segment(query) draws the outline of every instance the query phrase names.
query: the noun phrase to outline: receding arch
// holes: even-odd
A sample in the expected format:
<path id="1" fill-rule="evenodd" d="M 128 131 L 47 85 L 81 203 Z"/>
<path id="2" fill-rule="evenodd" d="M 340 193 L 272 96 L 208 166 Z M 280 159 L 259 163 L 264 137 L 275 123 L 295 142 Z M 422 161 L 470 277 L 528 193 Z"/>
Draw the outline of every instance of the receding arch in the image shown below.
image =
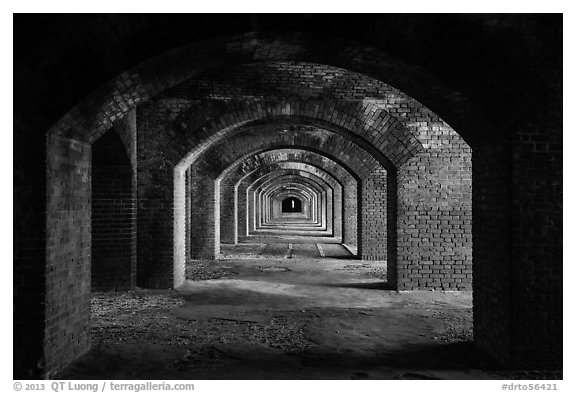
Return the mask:
<path id="1" fill-rule="evenodd" d="M 236 189 L 239 199 L 239 206 L 247 205 L 249 198 L 247 197 L 248 189 L 258 181 L 263 181 L 270 177 L 277 176 L 276 173 L 283 173 L 297 175 L 301 176 L 303 174 L 298 170 L 284 168 L 270 167 L 272 168 L 264 167 L 255 171 L 250 172 L 238 180 Z M 335 227 L 339 229 L 334 234 L 339 236 L 346 235 L 345 239 L 352 244 L 355 237 L 357 223 L 356 218 L 356 210 L 350 210 L 347 216 L 348 220 L 342 224 L 341 228 Z M 246 236 L 250 230 L 249 220 L 250 214 L 249 209 L 244 210 L 240 209 L 238 215 L 238 230 L 239 236 Z M 356 181 L 347 173 L 348 179 L 345 179 L 345 187 L 341 189 L 349 193 L 346 201 L 356 203 L 357 185 Z M 339 214 L 339 218 L 335 218 L 335 222 L 343 216 L 342 211 L 336 210 Z M 350 205 L 342 205 L 342 209 L 350 209 Z M 336 183 L 337 188 L 340 186 Z M 353 205 L 354 209 L 357 206 Z M 352 231 L 354 233 L 347 233 Z"/>
<path id="2" fill-rule="evenodd" d="M 296 196 L 288 196 L 281 201 L 281 212 L 284 213 L 302 213 L 303 211 L 302 204 L 302 200 Z"/>
<path id="3" fill-rule="evenodd" d="M 218 146 L 217 141 L 221 141 L 232 132 L 236 132 L 236 137 L 241 134 L 247 122 L 242 121 L 236 126 L 230 126 L 210 139 L 210 142 L 205 142 L 198 145 L 183 158 L 176 166 L 174 170 L 174 182 L 175 188 L 174 199 L 175 203 L 174 214 L 174 281 L 176 285 L 184 280 L 184 262 L 186 258 L 186 245 L 185 202 L 185 186 L 184 172 L 187 166 L 191 165 L 210 150 L 211 146 Z M 357 159 L 363 157 L 362 163 L 358 165 L 357 171 L 366 172 L 366 165 L 378 165 L 376 161 L 369 153 L 359 153 Z M 254 151 L 254 144 L 263 144 L 261 132 L 253 142 L 243 136 L 242 141 L 250 150 Z M 299 147 L 291 136 L 286 136 L 293 141 L 291 145 L 287 145 L 277 140 L 273 140 L 273 148 L 292 147 Z M 206 246 L 206 241 L 211 239 L 204 237 L 200 239 L 206 252 L 211 252 L 212 246 Z M 213 255 L 218 255 L 219 248 L 214 239 Z M 343 138 L 339 134 L 323 131 L 328 135 L 332 135 L 338 138 Z M 390 175 L 391 189 L 395 186 L 394 177 Z M 257 124 L 256 131 L 262 130 L 265 125 Z M 386 158 L 380 152 L 380 159 L 389 164 Z M 239 159 L 243 158 L 242 154 L 235 152 Z M 208 218 L 214 221 L 218 221 L 220 217 Z M 222 165 L 222 171 L 230 164 Z M 216 206 L 220 200 L 214 197 Z M 227 138 L 227 145 L 233 145 Z M 211 185 L 204 192 L 211 191 Z M 205 164 L 205 167 L 213 167 L 213 165 Z M 369 159 L 373 160 L 372 164 L 367 163 Z M 223 157 L 222 153 L 214 157 Z M 350 142 L 352 146 L 356 146 L 354 142 Z M 268 138 L 273 135 L 268 132 Z M 341 160 L 339 165 L 345 165 Z M 250 132 L 253 130 L 249 129 L 244 132 Z M 234 117 L 238 120 L 243 117 Z M 315 148 L 308 147 L 311 151 Z M 315 146 L 318 143 L 310 143 Z M 218 232 L 216 238 L 220 238 Z"/>
<path id="4" fill-rule="evenodd" d="M 61 136 L 89 141 L 96 139 L 119 118 L 139 104 L 146 101 L 162 92 L 199 75 L 206 70 L 228 64 L 288 60 L 331 65 L 363 74 L 380 81 L 389 81 L 392 91 L 403 96 L 406 91 L 423 100 L 439 104 L 448 119 L 455 123 L 459 130 L 466 130 L 466 137 L 472 140 L 475 133 L 493 129 L 477 109 L 463 96 L 455 92 L 437 78 L 421 69 L 376 48 L 331 37 L 317 38 L 300 34 L 274 34 L 258 32 L 194 43 L 156 57 L 124 73 L 100 88 L 84 101 L 80 103 L 54 125 L 49 132 Z M 267 51 L 261 49 L 272 46 L 276 49 L 285 46 L 285 51 Z M 202 58 L 197 57 L 198 52 L 207 54 Z M 466 108 L 466 112 L 458 111 L 457 107 Z M 353 46 L 355 50 L 351 52 L 345 49 Z M 327 45 L 334 50 L 327 51 Z M 164 66 L 171 63 L 170 69 Z M 189 59 L 197 59 L 194 63 Z"/>
<path id="5" fill-rule="evenodd" d="M 245 226 L 246 212 L 246 197 L 242 198 L 238 191 L 243 179 L 257 172 L 264 174 L 279 170 L 303 176 L 314 176 L 323 180 L 332 191 L 336 200 L 333 215 L 335 236 L 341 237 L 342 225 L 342 201 L 344 189 L 348 187 L 346 183 L 352 177 L 348 174 L 344 174 L 344 169 L 324 160 L 310 163 L 323 157 L 312 152 L 292 149 L 280 149 L 259 154 L 251 157 L 240 163 L 236 164 L 236 170 L 229 171 L 228 176 L 224 176 L 220 185 L 221 210 L 222 208 L 220 226 L 221 242 L 228 243 L 237 243 L 240 226 Z M 326 161 L 324 168 L 318 166 Z"/>
<path id="6" fill-rule="evenodd" d="M 58 136 L 63 136 L 69 138 L 73 138 L 78 137 L 87 147 L 89 150 L 89 143 L 95 139 L 96 139 L 97 135 L 107 129 L 110 118 L 107 116 L 114 116 L 114 103 L 107 110 L 107 115 L 97 120 L 92 119 L 85 121 L 77 119 L 73 113 L 60 124 L 53 128 L 54 138 L 51 138 L 47 149 L 58 149 L 58 146 L 66 146 L 62 149 L 68 149 L 70 145 L 74 145 L 74 142 L 66 141 L 58 138 Z M 158 271 L 157 278 L 153 278 L 157 282 L 156 286 L 161 286 L 165 285 L 166 279 L 166 273 Z M 184 251 L 185 250 L 179 250 L 176 245 L 172 252 L 162 249 L 162 258 L 167 258 L 170 254 L 174 255 Z M 408 163 L 410 154 L 418 154 L 421 150 L 412 152 L 407 156 L 403 154 L 398 156 L 398 162 Z M 133 102 L 140 103 L 145 101 L 149 98 L 141 96 L 135 98 Z M 176 201 L 183 196 L 177 191 L 175 191 L 173 197 L 174 201 Z M 340 120 L 343 124 L 350 118 L 346 116 L 341 116 Z M 177 177 L 183 177 L 182 173 L 175 175 L 175 182 L 183 181 Z M 176 226 L 172 235 L 175 239 L 177 236 L 178 226 Z M 181 272 L 175 272 L 174 277 L 181 277 Z M 80 117 L 83 117 L 82 112 L 86 113 L 89 111 L 80 111 Z M 175 212 L 179 209 L 176 207 Z M 129 105 L 127 109 L 131 109 Z M 58 196 L 51 195 L 56 198 Z"/>

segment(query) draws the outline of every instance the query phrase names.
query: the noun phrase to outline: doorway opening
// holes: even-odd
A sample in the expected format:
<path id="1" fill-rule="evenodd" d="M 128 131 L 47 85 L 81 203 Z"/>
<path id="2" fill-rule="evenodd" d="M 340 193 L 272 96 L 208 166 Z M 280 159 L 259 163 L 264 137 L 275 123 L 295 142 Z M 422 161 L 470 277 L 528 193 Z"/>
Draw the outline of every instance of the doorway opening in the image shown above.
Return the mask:
<path id="1" fill-rule="evenodd" d="M 302 203 L 298 198 L 292 197 L 288 197 L 282 201 L 282 213 L 301 213 L 302 211 Z"/>

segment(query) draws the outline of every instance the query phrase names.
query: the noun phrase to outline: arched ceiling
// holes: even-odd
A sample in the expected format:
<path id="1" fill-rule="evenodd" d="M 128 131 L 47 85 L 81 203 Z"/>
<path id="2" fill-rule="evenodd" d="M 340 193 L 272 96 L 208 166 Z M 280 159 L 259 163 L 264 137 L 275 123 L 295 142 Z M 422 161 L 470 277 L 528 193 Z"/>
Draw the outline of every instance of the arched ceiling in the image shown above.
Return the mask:
<path id="1" fill-rule="evenodd" d="M 228 168 L 228 172 L 222 178 L 222 183 L 231 182 L 236 186 L 246 176 L 258 172 L 263 173 L 267 173 L 277 169 L 289 169 L 295 172 L 310 173 L 321 178 L 328 183 L 334 188 L 338 187 L 342 187 L 345 182 L 349 181 L 350 175 L 341 167 L 334 162 L 319 154 L 312 152 L 294 149 L 280 149 L 269 151 L 251 156 L 244 160 Z"/>
<path id="2" fill-rule="evenodd" d="M 301 126 L 291 125 L 290 132 L 285 132 L 285 125 L 262 125 L 256 127 L 252 127 L 236 134 L 230 138 L 225 138 L 219 143 L 215 143 L 203 151 L 193 163 L 216 178 L 229 167 L 254 155 L 262 152 L 284 148 L 306 150 L 319 154 L 326 157 L 359 178 L 364 178 L 381 165 L 373 156 L 353 142 L 337 134 L 311 126 Z"/>
<path id="3" fill-rule="evenodd" d="M 287 35 L 296 33 L 300 36 L 321 37 L 321 43 L 333 41 L 339 44 L 337 52 L 328 44 L 314 49 L 319 53 L 333 53 L 335 57 L 346 58 L 342 54 L 358 52 L 358 44 L 376 48 L 417 67 L 425 74 L 432 75 L 492 116 L 496 121 L 504 119 L 506 113 L 521 116 L 514 108 L 522 100 L 526 103 L 526 97 L 546 93 L 547 87 L 556 88 L 561 71 L 562 15 L 490 14 L 441 15 L 359 14 L 326 15 L 316 14 L 251 15 L 247 14 L 231 15 L 157 15 L 28 15 L 16 14 L 14 20 L 15 118 L 28 122 L 30 126 L 45 130 L 78 102 L 109 80 L 145 61 L 166 52 L 195 42 L 254 31 L 262 36 L 274 31 Z M 427 85 L 410 90 L 398 80 L 397 86 L 432 108 L 457 128 L 457 124 L 443 109 L 462 100 L 457 97 L 438 100 L 444 93 Z M 516 82 L 531 79 L 530 86 Z M 487 87 L 485 81 L 495 81 Z"/>
<path id="4" fill-rule="evenodd" d="M 258 194 L 270 195 L 276 192 L 282 191 L 294 188 L 298 190 L 306 190 L 311 194 L 321 195 L 327 191 L 313 179 L 302 176 L 298 174 L 280 174 L 277 172 L 262 177 L 253 183 L 251 189 Z"/>
<path id="5" fill-rule="evenodd" d="M 237 185 L 244 191 L 245 189 L 254 191 L 255 190 L 262 186 L 262 184 L 270 180 L 283 175 L 290 175 L 292 179 L 298 180 L 302 178 L 313 176 L 326 184 L 328 188 L 332 193 L 335 190 L 342 190 L 339 183 L 330 184 L 330 178 L 328 177 L 321 176 L 324 172 L 320 171 L 319 173 L 303 171 L 302 169 L 292 169 L 290 163 L 284 163 L 283 161 L 282 165 L 274 165 L 264 166 L 255 171 L 250 173 L 244 177 L 240 178 Z M 317 169 L 314 166 L 313 169 Z"/>

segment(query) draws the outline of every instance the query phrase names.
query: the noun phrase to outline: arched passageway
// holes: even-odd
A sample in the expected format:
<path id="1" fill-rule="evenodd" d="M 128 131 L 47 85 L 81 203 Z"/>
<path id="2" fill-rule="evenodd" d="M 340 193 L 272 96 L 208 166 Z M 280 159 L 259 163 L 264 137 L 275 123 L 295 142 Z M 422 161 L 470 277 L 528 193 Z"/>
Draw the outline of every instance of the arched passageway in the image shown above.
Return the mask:
<path id="1" fill-rule="evenodd" d="M 303 212 L 302 207 L 302 201 L 298 198 L 295 196 L 293 197 L 288 197 L 282 200 L 281 205 L 281 212 L 284 213 L 301 213 Z"/>
<path id="2" fill-rule="evenodd" d="M 91 286 L 93 290 L 126 290 L 133 289 L 136 283 L 136 205 L 135 174 L 123 143 L 116 129 L 111 129 L 92 146 L 91 186 L 92 194 L 91 202 L 92 206 L 91 213 Z"/>
<path id="3" fill-rule="evenodd" d="M 127 287 L 164 288 L 190 288 L 186 271 L 189 260 L 211 261 L 221 257 L 221 243 L 238 244 L 254 234 L 277 233 L 283 198 L 301 201 L 303 220 L 292 223 L 300 232 L 307 228 L 357 250 L 357 255 L 367 267 L 385 261 L 387 287 L 401 291 L 430 290 L 471 290 L 474 281 L 474 340 L 477 348 L 508 365 L 520 367 L 558 367 L 561 351 L 559 337 L 561 314 L 547 299 L 561 299 L 557 286 L 538 283 L 559 281 L 558 245 L 549 234 L 558 234 L 558 158 L 554 153 L 561 144 L 561 128 L 546 120 L 558 91 L 552 80 L 541 76 L 536 59 L 518 62 L 493 45 L 477 45 L 488 52 L 481 76 L 493 81 L 474 88 L 458 77 L 457 65 L 434 66 L 417 54 L 401 52 L 397 57 L 372 40 L 344 41 L 327 31 L 328 38 L 305 33 L 249 32 L 206 41 L 197 39 L 143 63 L 122 66 L 111 79 L 70 110 L 71 103 L 45 126 L 40 138 L 41 162 L 32 161 L 21 166 L 26 174 L 40 173 L 41 182 L 32 186 L 46 191 L 40 207 L 28 210 L 40 213 L 45 235 L 25 226 L 18 228 L 44 257 L 42 274 L 25 253 L 18 254 L 16 310 L 30 300 L 20 279 L 30 273 L 39 282 L 30 296 L 43 299 L 24 319 L 19 313 L 17 345 L 28 355 L 17 358 L 18 369 L 25 374 L 51 376 L 90 348 L 90 270 L 98 284 L 99 269 L 111 260 L 98 252 L 98 199 L 103 200 L 98 158 L 99 144 L 111 149 L 119 143 L 107 140 L 113 127 L 127 153 L 113 175 L 125 174 L 126 205 L 114 213 L 114 224 L 126 229 L 126 237 L 113 237 L 132 251 L 116 256 L 126 268 Z M 511 94 L 525 77 L 534 75 L 533 93 Z M 477 20 L 477 34 L 462 35 L 483 44 L 485 23 Z M 514 64 L 514 75 L 492 75 L 490 70 L 507 68 L 501 64 Z M 545 236 L 524 229 L 546 220 Z M 20 206 L 23 222 L 35 222 L 37 217 Z M 553 258 L 549 265 L 536 264 L 543 251 Z M 453 23 L 455 31 L 466 30 L 468 23 Z M 464 64 L 474 64 L 474 55 L 465 54 Z M 285 255 L 298 254 L 290 242 Z M 321 259 L 330 252 L 317 245 Z M 16 122 L 18 128 L 28 133 L 26 125 Z M 283 151 L 285 159 L 268 152 Z M 25 205 L 27 188 L 20 187 Z M 538 204 L 532 215 L 523 214 Z M 536 104 L 544 98 L 550 105 Z M 505 26 L 505 19 L 492 26 Z"/>

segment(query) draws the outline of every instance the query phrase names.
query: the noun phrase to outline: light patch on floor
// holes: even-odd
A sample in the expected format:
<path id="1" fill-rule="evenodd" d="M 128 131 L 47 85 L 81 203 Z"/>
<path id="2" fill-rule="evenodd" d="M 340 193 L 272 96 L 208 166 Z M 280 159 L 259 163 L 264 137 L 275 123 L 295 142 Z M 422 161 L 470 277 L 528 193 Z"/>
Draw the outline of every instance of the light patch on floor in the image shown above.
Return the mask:
<path id="1" fill-rule="evenodd" d="M 192 276 L 176 290 L 142 290 L 123 293 L 96 293 L 92 299 L 92 327 L 93 349 L 61 373 L 60 379 L 411 379 L 493 379 L 511 377 L 491 370 L 489 364 L 474 352 L 472 344 L 472 294 L 468 292 L 421 291 L 400 293 L 385 289 L 385 262 L 350 260 L 350 253 L 339 244 L 322 244 L 323 258 L 315 242 L 292 244 L 293 258 L 244 258 L 259 252 L 260 244 L 253 248 L 242 246 L 227 248 L 230 258 L 220 261 L 190 261 L 187 271 Z M 288 244 L 273 244 L 266 247 L 270 254 L 281 255 L 289 248 Z"/>

